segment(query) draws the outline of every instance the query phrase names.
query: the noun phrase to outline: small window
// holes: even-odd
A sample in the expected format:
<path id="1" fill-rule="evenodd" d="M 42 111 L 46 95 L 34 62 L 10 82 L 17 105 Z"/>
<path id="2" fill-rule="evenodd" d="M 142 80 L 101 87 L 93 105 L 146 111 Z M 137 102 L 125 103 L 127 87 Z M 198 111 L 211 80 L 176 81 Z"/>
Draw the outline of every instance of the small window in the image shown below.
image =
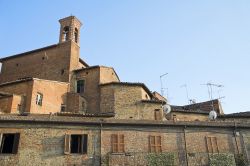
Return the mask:
<path id="1" fill-rule="evenodd" d="M 85 81 L 83 80 L 77 80 L 77 90 L 76 88 L 77 93 L 84 93 L 84 91 Z"/>
<path id="2" fill-rule="evenodd" d="M 36 104 L 40 106 L 42 106 L 43 94 L 39 93 L 37 93 L 36 100 Z"/>
<path id="3" fill-rule="evenodd" d="M 66 112 L 66 105 L 65 104 L 61 104 L 61 112 Z"/>
<path id="4" fill-rule="evenodd" d="M 65 148 L 64 150 L 65 154 L 87 154 L 88 140 L 88 135 L 86 134 L 81 135 L 77 135 L 73 134 L 74 135 L 65 135 Z"/>
<path id="5" fill-rule="evenodd" d="M 124 135 L 120 134 L 113 134 L 112 133 L 111 138 L 112 152 L 115 153 L 123 153 L 125 152 L 124 143 Z"/>
<path id="6" fill-rule="evenodd" d="M 149 136 L 149 152 L 158 153 L 162 152 L 161 136 Z"/>
<path id="7" fill-rule="evenodd" d="M 18 150 L 19 141 L 20 135 L 20 133 L 3 133 L 5 134 L 0 134 L 0 154 L 17 154 Z"/>
<path id="8" fill-rule="evenodd" d="M 77 44 L 78 42 L 78 30 L 79 29 L 75 28 L 74 35 L 74 39 Z"/>
<path id="9" fill-rule="evenodd" d="M 63 41 L 65 41 L 69 40 L 69 30 L 70 30 L 69 26 L 65 26 L 67 27 L 64 27 L 63 32 Z"/>
<path id="10" fill-rule="evenodd" d="M 219 153 L 219 150 L 217 142 L 217 138 L 215 137 L 208 137 L 207 135 L 206 140 L 206 144 L 208 152 L 209 153 Z"/>
<path id="11" fill-rule="evenodd" d="M 61 69 L 61 74 L 62 76 L 65 72 L 65 70 L 63 69 Z"/>
<path id="12" fill-rule="evenodd" d="M 156 120 L 161 120 L 162 118 L 160 109 L 155 109 L 154 113 L 155 119 Z"/>

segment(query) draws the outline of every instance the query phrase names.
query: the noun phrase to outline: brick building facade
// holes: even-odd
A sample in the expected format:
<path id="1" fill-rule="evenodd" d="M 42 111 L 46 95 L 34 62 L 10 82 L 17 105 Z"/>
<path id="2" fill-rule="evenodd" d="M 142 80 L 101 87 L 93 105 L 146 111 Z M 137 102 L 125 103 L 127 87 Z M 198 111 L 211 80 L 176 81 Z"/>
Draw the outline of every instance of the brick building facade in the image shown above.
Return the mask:
<path id="1" fill-rule="evenodd" d="M 250 164 L 250 112 L 229 115 L 225 115 L 218 100 L 183 106 L 171 106 L 172 111 L 166 115 L 162 106 L 168 104 L 166 99 L 157 92 L 151 92 L 145 84 L 137 83 L 121 82 L 113 67 L 99 66 L 90 66 L 80 58 L 80 28 L 82 24 L 76 17 L 72 16 L 60 20 L 59 44 L 57 44 L 0 59 L 2 66 L 0 77 L 0 165 L 108 165 L 112 166 L 121 165 L 134 165 L 138 166 L 151 165 L 179 165 L 184 166 L 223 165 L 225 161 L 231 165 Z M 218 113 L 218 119 L 210 120 L 208 116 L 213 109 Z"/>

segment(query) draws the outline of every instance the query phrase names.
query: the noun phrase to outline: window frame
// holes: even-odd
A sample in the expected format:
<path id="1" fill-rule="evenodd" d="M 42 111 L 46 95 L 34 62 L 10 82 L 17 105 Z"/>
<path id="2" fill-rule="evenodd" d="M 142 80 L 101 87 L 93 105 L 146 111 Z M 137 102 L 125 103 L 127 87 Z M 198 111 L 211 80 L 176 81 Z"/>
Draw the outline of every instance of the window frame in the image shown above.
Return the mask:
<path id="1" fill-rule="evenodd" d="M 37 92 L 36 97 L 36 105 L 42 106 L 43 100 L 43 94 L 39 92 Z"/>
<path id="2" fill-rule="evenodd" d="M 18 152 L 20 136 L 20 133 L 0 133 L 0 155 L 10 155 L 17 154 Z M 4 144 L 5 143 L 4 140 L 5 142 L 4 138 L 5 140 L 5 135 L 14 135 L 12 146 L 11 152 L 3 152 Z"/>
<path id="3" fill-rule="evenodd" d="M 125 145 L 124 134 L 111 134 L 111 149 L 112 153 L 125 153 Z"/>
<path id="4" fill-rule="evenodd" d="M 215 153 L 219 154 L 219 148 L 217 140 L 217 137 L 213 136 L 207 136 L 205 137 L 206 141 L 206 145 L 208 153 L 215 154 Z"/>
<path id="5" fill-rule="evenodd" d="M 162 117 L 160 109 L 155 109 L 154 112 L 154 120 L 162 120 Z"/>
<path id="6" fill-rule="evenodd" d="M 66 109 L 66 104 L 61 104 L 60 112 L 67 112 Z"/>
<path id="7" fill-rule="evenodd" d="M 156 135 L 149 135 L 149 152 L 152 153 L 161 153 L 162 151 L 162 136 Z"/>
<path id="8" fill-rule="evenodd" d="M 81 155 L 86 155 L 88 152 L 88 134 L 65 134 L 64 150 L 64 154 Z M 72 136 L 80 136 L 80 140 L 77 141 L 79 141 L 78 144 L 78 152 L 72 152 Z"/>
<path id="9" fill-rule="evenodd" d="M 86 82 L 85 79 L 78 79 L 80 80 L 76 80 L 76 93 L 81 94 L 83 94 L 85 91 L 85 86 Z M 79 89 L 79 93 L 78 90 L 78 83 L 79 81 L 83 81 L 83 87 Z"/>

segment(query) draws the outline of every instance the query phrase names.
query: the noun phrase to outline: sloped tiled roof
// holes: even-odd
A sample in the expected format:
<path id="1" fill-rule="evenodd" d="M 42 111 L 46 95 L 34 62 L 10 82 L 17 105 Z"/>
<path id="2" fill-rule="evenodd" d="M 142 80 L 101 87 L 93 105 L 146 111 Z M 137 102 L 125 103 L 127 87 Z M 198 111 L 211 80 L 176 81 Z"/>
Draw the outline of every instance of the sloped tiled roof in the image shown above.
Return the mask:
<path id="1" fill-rule="evenodd" d="M 247 112 L 240 112 L 236 113 L 226 114 L 219 116 L 222 118 L 250 118 L 250 111 L 245 111 Z"/>
<path id="2" fill-rule="evenodd" d="M 171 105 L 172 111 L 175 112 L 192 113 L 198 113 L 205 114 L 209 114 L 210 111 L 214 109 L 216 112 L 220 114 L 221 112 L 220 104 L 218 99 L 214 99 L 216 100 L 212 100 L 198 103 L 188 105 L 180 106 Z"/>

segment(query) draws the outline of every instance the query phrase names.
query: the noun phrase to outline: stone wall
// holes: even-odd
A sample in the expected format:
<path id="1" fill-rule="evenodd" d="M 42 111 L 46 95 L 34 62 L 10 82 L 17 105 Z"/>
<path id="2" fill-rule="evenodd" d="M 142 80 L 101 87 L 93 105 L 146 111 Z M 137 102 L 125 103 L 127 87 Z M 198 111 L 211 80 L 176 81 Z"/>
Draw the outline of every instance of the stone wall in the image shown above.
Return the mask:
<path id="1" fill-rule="evenodd" d="M 191 113 L 189 113 L 191 112 L 172 112 L 166 116 L 169 120 L 173 119 L 174 114 L 175 116 L 177 121 L 207 121 L 209 120 L 208 115 L 208 114 Z"/>
<path id="2" fill-rule="evenodd" d="M 85 165 L 98 165 L 99 163 L 95 156 L 100 152 L 98 150 L 99 142 L 96 138 L 98 133 L 94 130 L 85 129 L 84 127 L 72 128 L 66 128 L 62 129 L 58 128 L 50 128 L 49 126 L 40 127 L 24 128 L 5 128 L 7 129 L 0 128 L 0 133 L 20 133 L 20 138 L 18 152 L 17 154 L 10 154 L 0 155 L 0 165 L 4 166 L 15 165 L 23 165 L 27 166 L 38 165 L 78 165 L 76 166 Z M 74 154 L 64 155 L 64 140 L 65 134 L 88 134 L 88 145 L 87 154 L 82 155 L 80 154 Z"/>
<path id="3" fill-rule="evenodd" d="M 151 97 L 149 95 L 142 87 L 138 86 L 129 86 L 118 84 L 109 84 L 111 85 L 106 85 L 101 87 L 101 111 L 104 112 L 115 112 L 115 118 L 120 119 L 139 119 L 144 120 L 142 119 L 154 120 L 155 118 L 155 113 L 154 115 L 156 109 L 159 109 L 163 118 L 163 111 L 162 113 L 161 103 L 157 103 L 143 102 L 141 101 L 146 99 L 150 101 L 149 97 Z M 148 98 L 145 98 L 147 94 Z"/>
<path id="4" fill-rule="evenodd" d="M 149 136 L 161 136 L 162 154 L 173 154 L 176 156 L 175 161 L 176 165 L 186 166 L 187 165 L 193 166 L 197 165 L 208 165 L 210 153 L 208 151 L 205 138 L 208 136 L 217 138 L 219 153 L 228 155 L 241 154 L 248 155 L 246 152 L 249 145 L 249 129 L 244 130 L 238 129 L 239 133 L 237 144 L 235 143 L 234 129 L 218 128 L 211 127 L 201 128 L 197 125 L 192 127 L 170 126 L 160 127 L 157 125 L 144 126 L 140 125 L 120 125 L 116 124 L 108 125 L 103 124 L 102 126 L 97 124 L 91 123 L 91 125 L 76 124 L 66 123 L 68 117 L 65 117 L 65 123 L 58 124 L 54 123 L 41 123 L 37 122 L 28 124 L 20 122 L 12 123 L 4 123 L 3 119 L 1 122 L 0 133 L 20 133 L 20 140 L 18 152 L 17 154 L 5 155 L 0 155 L 0 165 L 86 165 L 108 165 L 112 166 L 121 165 L 145 165 L 149 162 L 147 157 L 150 153 L 149 150 Z M 88 134 L 88 150 L 87 155 L 82 154 L 64 154 L 64 142 L 65 134 Z M 125 153 L 113 153 L 111 149 L 111 134 L 120 134 L 124 135 L 124 143 Z M 161 153 L 153 155 L 157 158 L 158 154 L 160 158 Z M 238 145 L 239 152 L 236 151 Z"/>

